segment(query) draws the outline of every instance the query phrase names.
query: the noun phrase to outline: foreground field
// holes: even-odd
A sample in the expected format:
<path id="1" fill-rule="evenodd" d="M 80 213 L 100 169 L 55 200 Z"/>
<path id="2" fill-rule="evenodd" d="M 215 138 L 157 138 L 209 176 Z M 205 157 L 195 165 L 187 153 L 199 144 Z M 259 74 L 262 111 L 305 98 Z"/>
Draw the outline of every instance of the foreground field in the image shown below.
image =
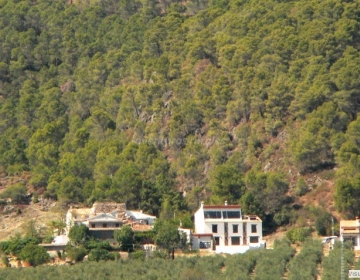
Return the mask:
<path id="1" fill-rule="evenodd" d="M 8 268 L 0 270 L 0 279 L 121 279 L 220 279 L 265 279 L 269 280 L 288 279 L 298 280 L 321 279 L 325 280 L 340 279 L 341 271 L 341 247 L 339 243 L 325 258 L 323 254 L 322 245 L 317 241 L 311 240 L 305 243 L 300 252 L 295 255 L 295 251 L 286 240 L 275 242 L 273 250 L 255 250 L 240 255 L 222 256 L 218 255 L 202 257 L 196 256 L 190 258 L 184 257 L 179 257 L 174 260 L 154 258 L 143 260 L 134 260 L 130 259 L 104 262 L 85 262 L 71 266 L 41 266 L 34 268 L 24 268 L 20 269 Z M 344 249 L 345 271 L 353 267 L 359 267 L 358 263 L 354 263 L 354 255 L 347 243 Z"/>

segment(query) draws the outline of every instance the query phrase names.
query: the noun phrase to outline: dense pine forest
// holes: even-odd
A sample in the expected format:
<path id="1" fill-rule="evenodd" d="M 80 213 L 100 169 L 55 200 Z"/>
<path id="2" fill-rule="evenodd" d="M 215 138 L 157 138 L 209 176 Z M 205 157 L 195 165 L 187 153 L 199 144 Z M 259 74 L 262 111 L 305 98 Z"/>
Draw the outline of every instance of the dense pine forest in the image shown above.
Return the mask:
<path id="1" fill-rule="evenodd" d="M 197 0 L 187 1 L 165 0 L 83 0 L 74 1 L 25 0 L 0 0 L 0 173 L 4 176 L 12 176 L 27 171 L 31 176 L 30 185 L 40 194 L 53 199 L 86 203 L 109 199 L 127 203 L 128 208 L 140 208 L 152 214 L 194 211 L 202 199 L 212 203 L 241 203 L 245 212 L 272 218 L 278 226 L 292 222 L 293 202 L 310 189 L 304 177 L 326 171 L 335 185 L 335 203 L 338 211 L 351 216 L 360 215 L 360 205 L 356 202 L 360 197 L 360 121 L 357 117 L 360 109 L 360 9 L 358 1 L 322 0 Z M 21 182 L 7 188 L 1 196 L 20 201 L 27 188 Z"/>

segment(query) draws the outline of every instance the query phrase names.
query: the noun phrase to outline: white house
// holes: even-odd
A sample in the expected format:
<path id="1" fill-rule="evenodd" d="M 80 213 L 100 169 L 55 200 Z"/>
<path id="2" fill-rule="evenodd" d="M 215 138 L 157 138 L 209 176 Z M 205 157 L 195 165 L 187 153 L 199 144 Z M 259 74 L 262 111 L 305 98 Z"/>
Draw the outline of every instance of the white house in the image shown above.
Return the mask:
<path id="1" fill-rule="evenodd" d="M 66 215 L 66 228 L 68 232 L 72 226 L 76 224 L 78 225 L 82 224 L 86 225 L 89 229 L 110 228 L 119 228 L 126 220 L 125 215 L 126 207 L 124 203 L 114 203 L 108 202 L 102 203 L 96 202 L 98 203 L 94 203 L 92 208 L 78 208 L 76 209 L 71 207 L 68 211 Z"/>
<path id="2" fill-rule="evenodd" d="M 104 203 L 97 202 L 94 203 L 92 208 L 77 208 L 79 209 L 70 208 L 66 216 L 66 231 L 67 235 L 72 226 L 78 224 L 76 225 L 85 224 L 89 229 L 89 235 L 101 239 L 106 239 L 114 242 L 113 235 L 115 230 L 120 228 L 124 225 L 130 225 L 135 231 L 143 231 L 150 230 L 152 225 L 157 217 L 142 213 L 142 211 L 132 211 L 126 210 L 125 203 L 103 202 Z"/>
<path id="3" fill-rule="evenodd" d="M 226 201 L 224 205 L 204 205 L 202 202 L 200 207 L 195 214 L 195 231 L 192 242 L 193 246 L 193 249 L 200 249 L 205 248 L 216 251 L 216 253 L 242 253 L 250 249 L 265 247 L 265 241 L 262 240 L 262 221 L 257 215 L 242 215 L 241 209 L 241 205 L 228 205 Z"/>
<path id="4" fill-rule="evenodd" d="M 340 240 L 343 241 L 351 241 L 353 245 L 355 250 L 360 250 L 360 222 L 359 218 L 354 219 L 356 220 L 344 220 L 340 221 Z"/>
<path id="5" fill-rule="evenodd" d="M 134 211 L 126 210 L 125 215 L 126 217 L 135 222 L 137 222 L 141 224 L 152 225 L 153 225 L 156 219 L 156 217 L 151 215 L 146 214 L 141 211 Z"/>

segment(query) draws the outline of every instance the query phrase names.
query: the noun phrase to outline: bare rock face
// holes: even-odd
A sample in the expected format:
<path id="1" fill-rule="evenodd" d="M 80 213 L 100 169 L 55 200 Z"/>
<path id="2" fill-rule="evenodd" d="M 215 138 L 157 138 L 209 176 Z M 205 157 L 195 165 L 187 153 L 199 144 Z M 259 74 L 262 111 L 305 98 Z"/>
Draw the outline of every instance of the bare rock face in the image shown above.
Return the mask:
<path id="1" fill-rule="evenodd" d="M 67 82 L 60 86 L 60 89 L 62 93 L 75 91 L 76 85 L 75 87 L 75 83 L 71 80 L 68 80 Z"/>
<path id="2" fill-rule="evenodd" d="M 97 213 L 110 213 L 116 210 L 122 211 L 126 211 L 126 207 L 125 203 L 106 202 L 96 202 L 93 204 L 94 212 Z"/>
<path id="3" fill-rule="evenodd" d="M 271 167 L 271 163 L 269 161 L 264 168 L 264 171 L 265 173 L 269 171 Z"/>

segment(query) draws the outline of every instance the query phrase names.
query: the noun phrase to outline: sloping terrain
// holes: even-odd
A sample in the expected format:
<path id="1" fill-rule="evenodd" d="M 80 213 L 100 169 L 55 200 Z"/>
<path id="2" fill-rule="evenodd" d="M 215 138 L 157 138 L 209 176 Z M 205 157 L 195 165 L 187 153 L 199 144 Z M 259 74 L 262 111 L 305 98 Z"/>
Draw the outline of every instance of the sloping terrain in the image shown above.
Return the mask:
<path id="1" fill-rule="evenodd" d="M 306 206 L 312 205 L 339 217 L 335 211 L 350 217 L 360 215 L 359 196 L 360 121 L 356 118 L 359 112 L 360 44 L 359 37 L 360 7 L 356 1 L 325 0 L 287 1 L 264 0 L 184 1 L 169 0 L 165 1 L 148 0 L 136 1 L 109 0 L 93 1 L 24 1 L 2 0 L 0 4 L 0 169 L 1 177 L 16 176 L 29 171 L 28 182 L 14 182 L 1 195 L 16 200 L 29 190 L 47 198 L 90 204 L 95 201 L 109 199 L 126 203 L 128 208 L 140 208 L 152 214 L 192 213 L 203 199 L 211 203 L 241 203 L 245 212 L 257 214 L 274 226 L 305 223 L 297 221 L 299 208 L 313 221 Z"/>

